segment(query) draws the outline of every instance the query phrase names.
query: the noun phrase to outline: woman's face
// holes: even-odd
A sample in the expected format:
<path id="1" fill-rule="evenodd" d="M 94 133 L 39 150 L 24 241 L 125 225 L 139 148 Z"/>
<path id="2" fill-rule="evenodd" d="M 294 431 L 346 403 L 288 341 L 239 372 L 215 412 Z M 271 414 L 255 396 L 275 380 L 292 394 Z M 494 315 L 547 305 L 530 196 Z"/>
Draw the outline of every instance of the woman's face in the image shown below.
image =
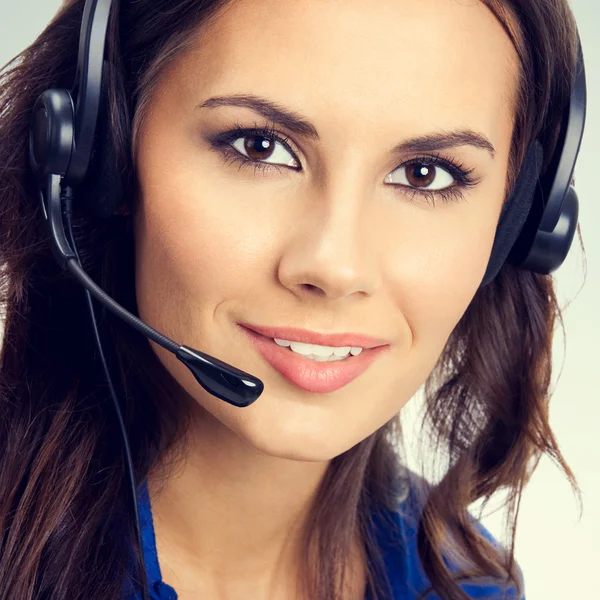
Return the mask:
<path id="1" fill-rule="evenodd" d="M 168 68 L 152 99 L 135 149 L 141 196 L 135 219 L 137 300 L 141 318 L 176 341 L 214 356 L 260 378 L 266 386 L 261 397 L 249 407 L 237 408 L 208 394 L 176 357 L 153 344 L 159 359 L 195 402 L 204 423 L 222 424 L 264 454 L 303 460 L 328 460 L 349 449 L 394 417 L 430 374 L 452 331 L 476 293 L 486 269 L 503 200 L 513 122 L 513 98 L 517 79 L 517 56 L 500 23 L 479 0 L 356 0 L 334 1 L 244 0 L 235 2 L 197 36 L 195 45 Z M 363 352 L 377 354 L 367 369 L 349 382 L 313 372 L 313 382 L 293 383 L 259 353 L 241 323 L 272 328 L 300 328 L 319 333 L 357 333 L 376 337 L 387 347 Z M 361 355 L 328 364 L 292 355 L 298 377 L 312 368 L 349 371 L 344 361 L 361 361 Z M 233 104 L 232 96 L 261 98 L 304 123 L 283 122 L 275 112 Z M 226 135 L 237 127 L 274 129 L 276 136 L 242 133 Z M 293 354 L 269 339 L 271 350 Z"/>

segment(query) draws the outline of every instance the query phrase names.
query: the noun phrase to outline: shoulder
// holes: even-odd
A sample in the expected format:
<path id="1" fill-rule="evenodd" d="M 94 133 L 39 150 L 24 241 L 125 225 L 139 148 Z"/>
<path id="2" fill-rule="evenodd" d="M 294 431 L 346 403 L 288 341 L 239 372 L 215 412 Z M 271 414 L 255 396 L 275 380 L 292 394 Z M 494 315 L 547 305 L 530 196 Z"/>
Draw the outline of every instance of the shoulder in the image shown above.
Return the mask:
<path id="1" fill-rule="evenodd" d="M 374 527 L 378 548 L 384 561 L 386 572 L 395 600 L 416 597 L 430 587 L 430 582 L 426 575 L 419 556 L 417 540 L 418 527 L 429 486 L 423 479 L 410 472 L 405 488 L 399 497 L 396 510 L 378 513 L 374 519 Z M 461 587 L 469 598 L 495 600 L 524 600 L 523 596 L 518 596 L 516 588 L 488 578 L 462 583 Z M 488 542 L 501 554 L 506 550 L 477 519 L 473 518 L 472 522 L 474 531 L 484 540 Z M 450 558 L 443 558 L 451 571 L 459 571 Z M 430 594 L 427 600 L 440 600 L 436 594 Z"/>

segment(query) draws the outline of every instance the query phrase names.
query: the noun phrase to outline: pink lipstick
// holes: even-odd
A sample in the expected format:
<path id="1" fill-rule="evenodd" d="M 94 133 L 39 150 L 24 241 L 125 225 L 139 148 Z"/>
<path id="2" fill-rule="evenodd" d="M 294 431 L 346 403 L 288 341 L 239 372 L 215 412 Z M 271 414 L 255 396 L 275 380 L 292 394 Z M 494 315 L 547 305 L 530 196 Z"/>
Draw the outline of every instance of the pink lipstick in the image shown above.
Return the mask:
<path id="1" fill-rule="evenodd" d="M 384 340 L 360 334 L 322 334 L 291 328 L 267 328 L 241 323 L 242 330 L 251 341 L 259 354 L 276 370 L 289 381 L 300 388 L 313 393 L 330 393 L 342 388 L 361 375 L 390 345 Z M 330 362 L 319 362 L 299 354 L 286 347 L 276 344 L 273 338 L 298 342 L 340 347 L 348 346 L 364 348 L 357 356 L 351 355 L 341 360 Z"/>

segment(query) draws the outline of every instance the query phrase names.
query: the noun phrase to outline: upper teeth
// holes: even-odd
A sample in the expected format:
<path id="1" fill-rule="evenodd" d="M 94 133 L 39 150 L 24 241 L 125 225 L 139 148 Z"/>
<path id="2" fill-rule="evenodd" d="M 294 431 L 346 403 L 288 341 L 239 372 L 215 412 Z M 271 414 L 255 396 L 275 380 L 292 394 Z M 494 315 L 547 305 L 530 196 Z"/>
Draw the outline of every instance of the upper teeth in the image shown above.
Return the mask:
<path id="1" fill-rule="evenodd" d="M 362 347 L 334 347 L 290 341 L 274 338 L 275 343 L 281 346 L 288 347 L 295 352 L 307 356 L 312 355 L 322 357 L 336 356 L 337 357 L 344 357 L 350 354 L 356 356 L 362 352 Z"/>

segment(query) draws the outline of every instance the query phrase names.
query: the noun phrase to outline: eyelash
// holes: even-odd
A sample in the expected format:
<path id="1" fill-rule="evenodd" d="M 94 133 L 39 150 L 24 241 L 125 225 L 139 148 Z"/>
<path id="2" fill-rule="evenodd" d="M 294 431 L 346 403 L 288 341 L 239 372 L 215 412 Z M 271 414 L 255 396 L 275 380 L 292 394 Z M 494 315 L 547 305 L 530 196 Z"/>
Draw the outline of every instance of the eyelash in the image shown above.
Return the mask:
<path id="1" fill-rule="evenodd" d="M 452 202 L 458 202 L 464 199 L 464 191 L 474 187 L 479 183 L 480 179 L 472 176 L 474 169 L 468 169 L 459 161 L 452 159 L 446 159 L 435 153 L 414 158 L 400 165 L 396 169 L 416 165 L 440 167 L 447 171 L 455 180 L 456 184 L 447 188 L 433 191 L 414 187 L 409 187 L 403 184 L 389 184 L 403 189 L 409 195 L 411 200 L 418 196 L 435 206 L 435 200 L 438 199 L 445 203 Z M 274 170 L 279 173 L 288 170 L 300 170 L 296 168 L 272 163 L 266 163 L 246 157 L 230 144 L 238 138 L 252 136 L 263 137 L 279 142 L 298 160 L 294 151 L 288 143 L 289 137 L 283 136 L 271 124 L 259 128 L 256 123 L 254 128 L 243 127 L 236 121 L 234 128 L 217 136 L 210 141 L 214 148 L 221 152 L 227 162 L 238 163 L 240 169 L 254 165 L 254 174 L 258 171 L 267 172 Z"/>

